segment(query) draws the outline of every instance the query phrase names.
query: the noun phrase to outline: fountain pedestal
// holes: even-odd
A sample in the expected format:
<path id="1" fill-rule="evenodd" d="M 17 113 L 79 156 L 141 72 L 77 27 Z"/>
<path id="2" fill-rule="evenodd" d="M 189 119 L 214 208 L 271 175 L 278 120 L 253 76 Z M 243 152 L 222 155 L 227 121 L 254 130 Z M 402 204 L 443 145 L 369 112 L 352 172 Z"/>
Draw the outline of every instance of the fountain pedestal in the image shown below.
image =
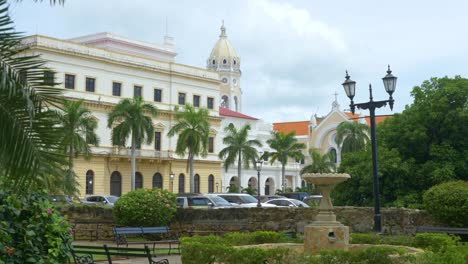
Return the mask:
<path id="1" fill-rule="evenodd" d="M 316 253 L 324 249 L 336 249 L 347 250 L 349 243 L 349 227 L 342 225 L 340 222 L 336 221 L 336 216 L 333 212 L 333 206 L 330 197 L 330 193 L 335 185 L 350 178 L 349 174 L 338 174 L 332 173 L 328 174 L 314 173 L 309 174 L 304 174 L 303 177 L 307 182 L 312 183 L 322 192 L 322 198 L 319 207 L 319 212 L 314 221 L 304 228 L 304 252 Z"/>

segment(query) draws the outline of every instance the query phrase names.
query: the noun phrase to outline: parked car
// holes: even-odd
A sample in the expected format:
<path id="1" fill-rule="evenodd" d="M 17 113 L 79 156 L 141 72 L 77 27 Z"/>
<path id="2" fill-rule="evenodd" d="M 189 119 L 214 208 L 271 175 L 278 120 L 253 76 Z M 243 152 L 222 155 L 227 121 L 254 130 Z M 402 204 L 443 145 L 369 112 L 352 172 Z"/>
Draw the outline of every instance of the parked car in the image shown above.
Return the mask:
<path id="1" fill-rule="evenodd" d="M 288 192 L 286 193 L 281 193 L 281 195 L 287 198 L 295 199 L 301 201 L 302 201 L 306 198 L 310 196 L 311 195 L 305 192 Z"/>
<path id="2" fill-rule="evenodd" d="M 113 206 L 115 202 L 119 199 L 119 197 L 111 195 L 87 195 L 82 201 L 82 203 L 87 204 L 100 204 L 108 206 Z"/>
<path id="3" fill-rule="evenodd" d="M 278 195 L 261 195 L 260 198 L 260 200 L 262 203 L 265 202 L 269 200 L 281 198 L 285 198 L 284 196 Z"/>
<path id="4" fill-rule="evenodd" d="M 206 197 L 201 194 L 189 194 L 185 193 L 187 194 L 178 194 L 178 196 L 176 199 L 176 206 L 180 208 L 185 208 L 204 209 L 208 209 L 213 207 L 213 203 Z"/>
<path id="5" fill-rule="evenodd" d="M 211 194 L 211 193 L 209 194 L 204 194 L 204 196 L 210 200 L 213 205 L 212 207 L 215 208 L 230 208 L 234 207 L 232 204 L 223 198 L 215 194 Z"/>
<path id="6" fill-rule="evenodd" d="M 284 207 L 310 207 L 310 206 L 303 202 L 295 199 L 287 198 L 279 198 L 277 199 L 273 199 L 266 202 L 264 203 L 269 204 L 273 204 L 277 206 Z"/>
<path id="7" fill-rule="evenodd" d="M 235 206 L 244 207 L 256 207 L 258 203 L 257 199 L 251 195 L 247 194 L 231 193 L 217 193 L 215 194 L 223 198 Z M 275 207 L 275 205 L 262 203 L 262 207 Z"/>
<path id="8" fill-rule="evenodd" d="M 73 199 L 69 196 L 63 195 L 49 195 L 48 198 L 52 203 L 57 204 L 68 204 L 73 203 Z"/>

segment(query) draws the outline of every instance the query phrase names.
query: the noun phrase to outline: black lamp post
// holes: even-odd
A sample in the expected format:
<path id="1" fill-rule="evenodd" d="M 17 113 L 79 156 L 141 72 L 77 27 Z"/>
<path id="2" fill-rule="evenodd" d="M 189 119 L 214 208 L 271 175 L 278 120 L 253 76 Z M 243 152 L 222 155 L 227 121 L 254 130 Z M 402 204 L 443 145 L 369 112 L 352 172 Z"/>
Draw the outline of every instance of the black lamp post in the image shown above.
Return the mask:
<path id="1" fill-rule="evenodd" d="M 260 196 L 260 174 L 263 163 L 263 159 L 261 157 L 256 160 L 256 168 L 258 173 L 257 184 L 258 185 L 257 190 L 257 198 L 258 200 L 257 207 L 261 207 Z"/>
<path id="2" fill-rule="evenodd" d="M 173 192 L 173 187 L 175 186 L 173 186 L 175 175 L 173 172 L 170 172 L 170 176 L 171 188 L 171 192 Z"/>
<path id="3" fill-rule="evenodd" d="M 350 107 L 353 114 L 355 113 L 355 107 L 365 110 L 365 109 L 369 109 L 370 113 L 371 129 L 372 157 L 372 162 L 373 168 L 372 172 L 373 176 L 374 202 L 374 232 L 380 233 L 382 231 L 381 224 L 381 220 L 379 196 L 378 170 L 377 155 L 377 151 L 375 115 L 375 109 L 383 107 L 388 103 L 392 111 L 393 109 L 394 100 L 392 96 L 395 90 L 397 78 L 391 74 L 390 66 L 388 66 L 387 75 L 382 78 L 386 92 L 389 94 L 389 100 L 377 101 L 373 101 L 372 90 L 371 84 L 369 84 L 370 101 L 363 103 L 354 103 L 353 99 L 355 95 L 355 90 L 356 82 L 351 80 L 346 70 L 346 79 L 343 84 L 342 84 L 347 95 L 351 101 Z"/>

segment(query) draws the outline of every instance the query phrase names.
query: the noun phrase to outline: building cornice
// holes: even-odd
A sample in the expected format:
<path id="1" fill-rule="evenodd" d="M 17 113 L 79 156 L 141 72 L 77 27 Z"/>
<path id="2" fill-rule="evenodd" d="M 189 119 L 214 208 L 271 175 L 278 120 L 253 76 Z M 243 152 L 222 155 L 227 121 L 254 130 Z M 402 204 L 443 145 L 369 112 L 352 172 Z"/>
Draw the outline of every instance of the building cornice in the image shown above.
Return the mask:
<path id="1" fill-rule="evenodd" d="M 34 50 L 35 49 L 42 50 L 74 56 L 117 64 L 135 68 L 158 72 L 175 76 L 197 79 L 218 84 L 220 83 L 218 72 L 215 72 L 201 68 L 170 62 L 161 61 L 154 59 L 147 58 L 136 55 L 118 52 L 96 47 L 92 47 L 82 44 L 40 35 L 35 35 L 23 38 L 21 42 L 23 47 L 29 47 Z"/>

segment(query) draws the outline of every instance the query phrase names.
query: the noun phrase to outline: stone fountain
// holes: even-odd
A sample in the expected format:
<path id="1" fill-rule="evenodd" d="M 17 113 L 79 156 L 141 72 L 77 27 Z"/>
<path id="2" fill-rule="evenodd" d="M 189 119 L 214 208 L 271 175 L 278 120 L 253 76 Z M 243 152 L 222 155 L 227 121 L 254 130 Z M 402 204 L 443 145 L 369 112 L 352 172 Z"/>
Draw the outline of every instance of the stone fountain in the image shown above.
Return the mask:
<path id="1" fill-rule="evenodd" d="M 304 228 L 304 252 L 316 253 L 321 250 L 326 249 L 336 249 L 347 250 L 349 243 L 349 227 L 345 226 L 336 220 L 336 216 L 333 212 L 333 206 L 331 201 L 330 194 L 335 185 L 344 181 L 350 178 L 350 174 L 326 173 L 309 173 L 302 175 L 304 180 L 315 185 L 322 192 L 322 198 L 319 207 L 319 212 L 313 222 Z"/>

